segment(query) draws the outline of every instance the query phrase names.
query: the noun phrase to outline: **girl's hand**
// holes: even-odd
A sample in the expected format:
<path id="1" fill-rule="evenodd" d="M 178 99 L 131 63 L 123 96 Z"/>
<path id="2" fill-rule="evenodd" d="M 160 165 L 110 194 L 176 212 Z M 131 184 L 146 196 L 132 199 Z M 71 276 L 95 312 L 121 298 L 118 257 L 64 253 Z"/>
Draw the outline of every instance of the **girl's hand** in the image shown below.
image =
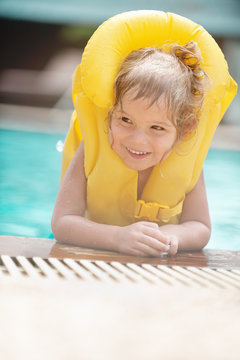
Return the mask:
<path id="1" fill-rule="evenodd" d="M 151 222 L 139 222 L 123 227 L 119 227 L 116 236 L 117 245 L 118 251 L 124 253 L 132 255 L 141 256 L 155 256 L 157 257 L 162 256 L 162 252 L 167 252 L 171 255 L 175 255 L 177 251 L 178 244 L 177 237 L 166 233 L 160 230 L 159 226 L 155 223 Z"/>
<path id="2" fill-rule="evenodd" d="M 176 255 L 177 251 L 178 251 L 178 247 L 179 241 L 177 237 L 177 236 L 169 234 L 168 233 L 169 240 L 170 238 L 169 249 L 168 254 L 172 256 Z"/>

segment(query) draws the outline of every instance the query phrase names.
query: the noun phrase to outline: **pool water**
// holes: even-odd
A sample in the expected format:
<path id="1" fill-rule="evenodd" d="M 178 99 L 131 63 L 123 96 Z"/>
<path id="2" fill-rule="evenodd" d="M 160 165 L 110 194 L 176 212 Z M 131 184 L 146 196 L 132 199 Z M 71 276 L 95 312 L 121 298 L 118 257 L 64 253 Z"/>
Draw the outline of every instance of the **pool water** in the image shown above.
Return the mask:
<path id="1" fill-rule="evenodd" d="M 235 151 L 210 149 L 204 164 L 204 170 L 205 180 L 212 226 L 212 235 L 209 243 L 207 247 L 210 248 L 217 249 L 240 250 L 240 151 Z"/>
<path id="2" fill-rule="evenodd" d="M 47 134 L 31 132 L 0 130 L 0 235 L 7 235 L 37 237 L 48 237 L 51 232 L 50 222 L 59 184 L 59 178 L 61 163 L 61 153 L 57 150 L 59 141 L 64 141 L 64 134 Z M 206 248 L 217 249 L 240 250 L 240 152 L 210 149 L 204 166 L 205 178 L 212 224 L 212 237 Z"/>
<path id="3" fill-rule="evenodd" d="M 18 131 L 1 130 L 0 133 L 0 228 L 0 234 L 25 236 L 34 237 L 48 237 L 51 231 L 50 224 L 53 208 L 59 184 L 59 174 L 61 163 L 61 153 L 56 150 L 56 144 L 58 140 L 64 140 L 64 135 L 57 135 Z"/>

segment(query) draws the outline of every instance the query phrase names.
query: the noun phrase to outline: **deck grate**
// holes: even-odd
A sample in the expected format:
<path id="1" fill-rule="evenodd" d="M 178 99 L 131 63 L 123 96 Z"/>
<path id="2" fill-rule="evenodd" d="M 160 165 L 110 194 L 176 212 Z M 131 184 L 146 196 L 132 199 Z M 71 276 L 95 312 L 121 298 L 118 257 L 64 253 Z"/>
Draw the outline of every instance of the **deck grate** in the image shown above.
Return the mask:
<path id="1" fill-rule="evenodd" d="M 16 278 L 20 278 L 53 279 L 71 280 L 114 283 L 146 283 L 154 285 L 179 286 L 195 287 L 230 288 L 240 289 L 240 271 L 236 270 L 228 270 L 217 268 L 209 268 L 205 267 L 199 268 L 191 266 L 172 266 L 143 264 L 139 265 L 134 263 L 121 263 L 116 261 L 108 262 L 98 260 L 94 261 L 86 260 L 61 259 L 53 258 L 44 259 L 39 257 L 27 258 L 23 256 L 12 257 L 7 255 L 2 255 L 0 258 L 0 276 L 10 276 Z"/>

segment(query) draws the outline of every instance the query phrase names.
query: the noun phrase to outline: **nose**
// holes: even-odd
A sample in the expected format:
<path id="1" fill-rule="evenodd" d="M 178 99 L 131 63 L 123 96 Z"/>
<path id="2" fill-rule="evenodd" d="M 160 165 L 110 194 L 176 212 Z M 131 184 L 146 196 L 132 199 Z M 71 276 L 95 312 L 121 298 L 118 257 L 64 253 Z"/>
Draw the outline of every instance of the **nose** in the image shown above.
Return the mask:
<path id="1" fill-rule="evenodd" d="M 146 145 L 148 143 L 147 134 L 143 131 L 145 130 L 139 129 L 134 129 L 134 130 L 131 135 L 131 141 L 132 145 L 136 145 L 134 146 L 141 145 Z"/>

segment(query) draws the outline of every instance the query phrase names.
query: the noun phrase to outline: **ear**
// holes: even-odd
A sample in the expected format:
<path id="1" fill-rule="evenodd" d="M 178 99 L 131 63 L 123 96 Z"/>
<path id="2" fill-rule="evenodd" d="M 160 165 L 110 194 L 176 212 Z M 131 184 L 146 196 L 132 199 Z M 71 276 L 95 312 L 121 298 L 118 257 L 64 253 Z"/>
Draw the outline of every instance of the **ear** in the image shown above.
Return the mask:
<path id="1" fill-rule="evenodd" d="M 184 139 L 191 135 L 193 132 L 197 127 L 198 123 L 198 118 L 194 115 L 184 123 L 182 127 L 181 135 L 181 139 Z"/>

